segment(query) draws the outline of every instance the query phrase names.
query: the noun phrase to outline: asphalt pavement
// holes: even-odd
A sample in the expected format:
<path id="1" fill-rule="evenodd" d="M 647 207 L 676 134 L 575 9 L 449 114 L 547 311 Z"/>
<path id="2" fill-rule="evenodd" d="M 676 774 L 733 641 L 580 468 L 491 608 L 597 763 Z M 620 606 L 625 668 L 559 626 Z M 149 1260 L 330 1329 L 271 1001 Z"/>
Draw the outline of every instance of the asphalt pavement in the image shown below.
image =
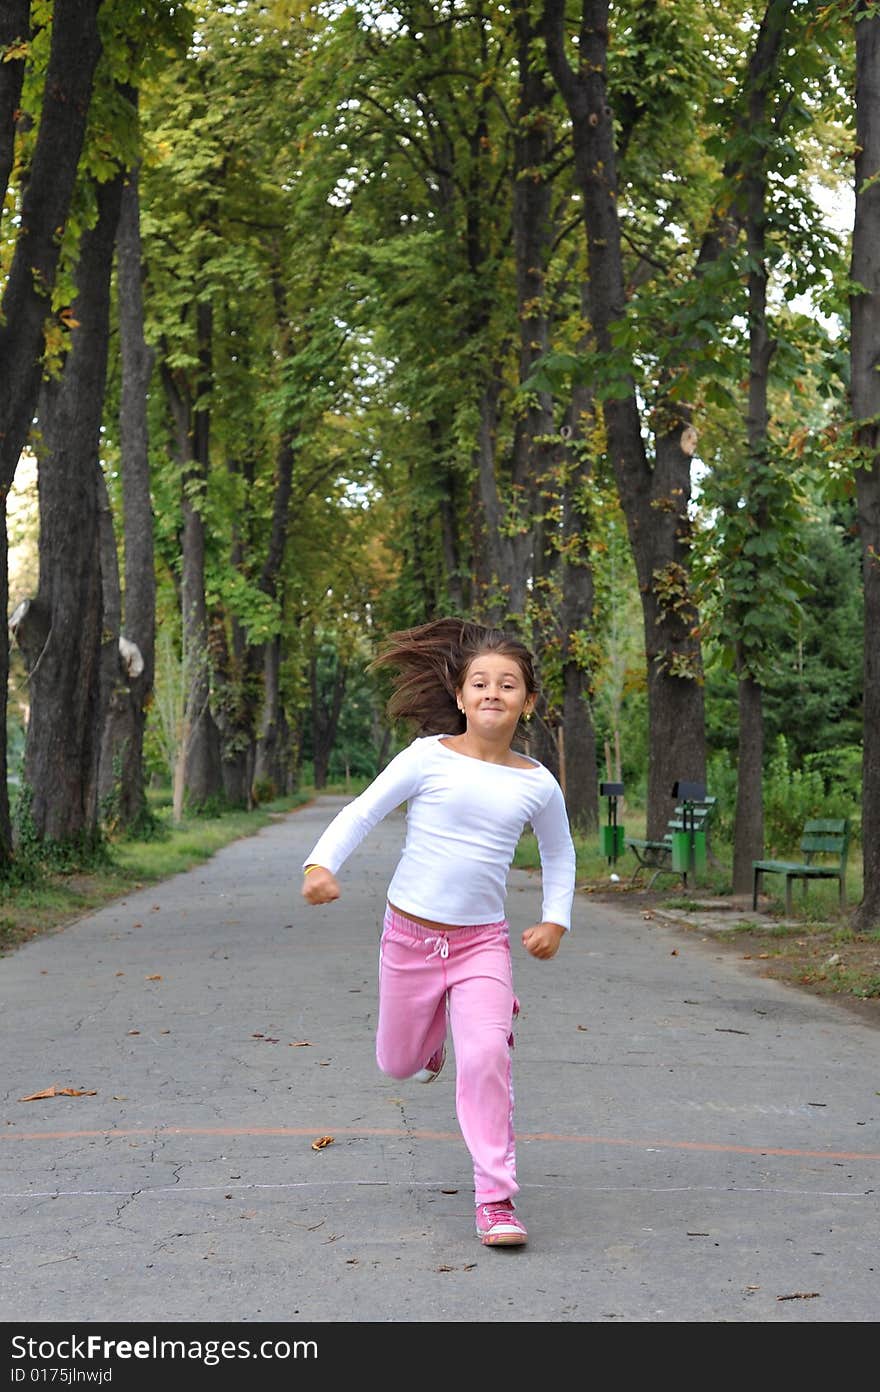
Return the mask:
<path id="1" fill-rule="evenodd" d="M 342 1324 L 479 1324 L 874 1322 L 880 1313 L 877 1193 L 880 1188 L 880 1031 L 836 1005 L 763 978 L 707 943 L 636 911 L 577 893 L 572 931 L 550 963 L 529 958 L 518 937 L 540 914 L 540 878 L 512 870 L 508 903 L 519 1015 L 514 1056 L 520 1210 L 531 1238 L 523 1249 L 484 1249 L 474 1234 L 471 1164 L 454 1113 L 454 1056 L 431 1087 L 385 1078 L 374 1065 L 377 951 L 384 896 L 405 830 L 401 812 L 386 819 L 344 866 L 338 903 L 311 909 L 300 899 L 300 862 L 344 799 L 322 797 L 161 885 L 146 887 L 56 933 L 36 938 L 0 962 L 3 1110 L 0 1141 L 0 1317 L 12 1334 L 127 1324 L 132 1328 L 204 1326 L 235 1336 L 261 1326 L 287 1331 Z M 11 1377 L 22 1382 L 27 1360 L 13 1359 Z"/>

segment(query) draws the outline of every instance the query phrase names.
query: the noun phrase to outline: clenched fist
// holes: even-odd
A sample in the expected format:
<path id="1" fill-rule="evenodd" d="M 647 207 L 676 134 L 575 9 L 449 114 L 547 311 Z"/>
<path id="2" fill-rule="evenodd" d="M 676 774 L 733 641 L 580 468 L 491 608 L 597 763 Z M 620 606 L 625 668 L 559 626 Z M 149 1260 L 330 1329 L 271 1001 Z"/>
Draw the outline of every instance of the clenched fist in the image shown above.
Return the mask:
<path id="1" fill-rule="evenodd" d="M 538 959 L 545 960 L 552 958 L 556 953 L 566 930 L 563 926 L 550 922 L 542 922 L 525 930 L 522 935 L 522 942 L 528 952 Z"/>
<path id="2" fill-rule="evenodd" d="M 304 876 L 301 893 L 304 899 L 311 905 L 319 905 L 331 902 L 340 897 L 340 888 L 337 880 L 333 873 L 323 867 L 317 867 Z"/>

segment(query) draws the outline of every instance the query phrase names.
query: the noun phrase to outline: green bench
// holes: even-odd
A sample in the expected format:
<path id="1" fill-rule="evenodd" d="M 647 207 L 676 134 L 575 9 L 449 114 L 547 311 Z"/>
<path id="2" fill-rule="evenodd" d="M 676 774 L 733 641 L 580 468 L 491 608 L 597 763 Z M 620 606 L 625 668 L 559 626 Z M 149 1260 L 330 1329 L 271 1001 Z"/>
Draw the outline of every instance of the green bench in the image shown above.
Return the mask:
<path id="1" fill-rule="evenodd" d="M 753 862 L 753 890 L 752 907 L 756 910 L 759 891 L 765 874 L 782 874 L 785 878 L 785 913 L 790 916 L 792 912 L 792 882 L 797 879 L 804 881 L 804 896 L 806 896 L 808 879 L 837 879 L 839 887 L 839 900 L 841 908 L 845 907 L 846 900 L 845 883 L 849 839 L 849 819 L 811 819 L 804 824 L 800 845 L 803 859 L 799 861 L 758 860 Z"/>
<path id="2" fill-rule="evenodd" d="M 678 875 L 687 886 L 687 870 L 673 868 L 673 834 L 692 830 L 695 834 L 706 833 L 717 799 L 707 796 L 698 800 L 677 803 L 662 838 L 651 839 L 627 837 L 624 845 L 635 854 L 637 863 L 630 879 L 631 885 L 643 870 L 654 871 L 646 888 L 651 888 L 659 875 L 666 874 Z"/>

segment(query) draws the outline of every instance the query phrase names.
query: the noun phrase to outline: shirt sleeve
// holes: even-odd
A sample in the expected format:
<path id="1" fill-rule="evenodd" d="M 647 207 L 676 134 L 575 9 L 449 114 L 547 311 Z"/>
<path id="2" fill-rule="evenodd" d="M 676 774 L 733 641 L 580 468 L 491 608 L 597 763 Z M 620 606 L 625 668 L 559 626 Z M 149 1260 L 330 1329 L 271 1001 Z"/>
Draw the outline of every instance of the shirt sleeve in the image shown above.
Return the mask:
<path id="1" fill-rule="evenodd" d="M 543 807 L 531 820 L 538 843 L 542 869 L 542 884 L 543 896 L 542 921 L 556 923 L 570 931 L 576 872 L 576 856 L 563 794 L 558 782 L 554 779 L 550 795 Z"/>
<path id="2" fill-rule="evenodd" d="M 395 757 L 362 793 L 344 807 L 330 823 L 303 862 L 303 866 L 317 863 L 335 874 L 345 861 L 360 844 L 375 825 L 404 802 L 414 795 L 420 782 L 421 756 L 419 741 L 415 741 Z"/>

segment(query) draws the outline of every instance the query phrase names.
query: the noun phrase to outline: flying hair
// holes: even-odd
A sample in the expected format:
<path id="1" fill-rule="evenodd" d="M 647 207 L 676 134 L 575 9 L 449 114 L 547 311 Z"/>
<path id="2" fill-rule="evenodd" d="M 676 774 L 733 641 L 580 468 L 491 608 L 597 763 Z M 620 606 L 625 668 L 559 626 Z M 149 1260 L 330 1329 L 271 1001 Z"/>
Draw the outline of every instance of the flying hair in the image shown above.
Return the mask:
<path id="1" fill-rule="evenodd" d="M 370 665 L 371 669 L 396 668 L 386 712 L 391 720 L 407 720 L 413 722 L 419 734 L 460 734 L 466 729 L 465 716 L 458 710 L 456 694 L 463 684 L 468 669 L 477 656 L 491 653 L 509 657 L 518 664 L 529 696 L 538 691 L 532 654 L 518 638 L 502 630 L 451 617 L 442 617 L 412 628 L 391 633 L 386 637 Z"/>

